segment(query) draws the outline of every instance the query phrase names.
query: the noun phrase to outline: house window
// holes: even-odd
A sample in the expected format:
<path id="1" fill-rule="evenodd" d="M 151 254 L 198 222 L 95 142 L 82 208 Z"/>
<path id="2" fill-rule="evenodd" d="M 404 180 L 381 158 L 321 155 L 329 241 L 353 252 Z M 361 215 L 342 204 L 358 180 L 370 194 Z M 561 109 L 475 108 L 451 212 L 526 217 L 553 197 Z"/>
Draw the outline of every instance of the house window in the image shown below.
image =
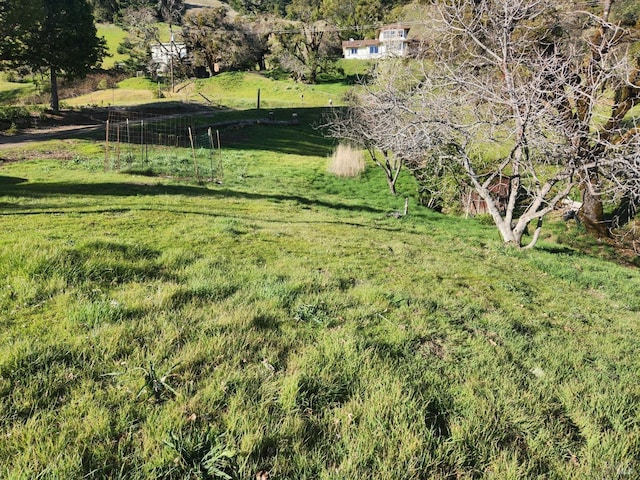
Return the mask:
<path id="1" fill-rule="evenodd" d="M 378 48 L 378 46 L 370 46 L 369 49 L 369 53 L 371 54 L 375 54 L 379 53 Z"/>
<path id="2" fill-rule="evenodd" d="M 388 40 L 400 38 L 406 38 L 406 31 L 402 29 L 395 29 L 391 30 L 386 30 L 382 32 L 382 39 L 384 40 Z"/>
<path id="3" fill-rule="evenodd" d="M 358 53 L 358 49 L 356 48 L 350 48 L 350 54 L 353 55 L 357 55 Z"/>

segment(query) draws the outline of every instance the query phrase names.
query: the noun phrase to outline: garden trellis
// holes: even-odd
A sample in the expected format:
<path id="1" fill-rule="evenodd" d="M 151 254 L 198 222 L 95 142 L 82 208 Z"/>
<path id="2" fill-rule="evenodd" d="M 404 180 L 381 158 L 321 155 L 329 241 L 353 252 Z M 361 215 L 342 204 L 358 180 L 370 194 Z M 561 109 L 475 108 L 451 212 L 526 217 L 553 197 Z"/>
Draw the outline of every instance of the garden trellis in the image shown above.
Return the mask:
<path id="1" fill-rule="evenodd" d="M 104 164 L 105 170 L 110 170 L 159 175 L 194 178 L 199 181 L 221 181 L 223 175 L 219 132 L 211 127 L 197 124 L 194 117 L 180 115 L 161 115 L 123 110 L 110 110 L 108 118 L 105 139 L 105 155 Z"/>

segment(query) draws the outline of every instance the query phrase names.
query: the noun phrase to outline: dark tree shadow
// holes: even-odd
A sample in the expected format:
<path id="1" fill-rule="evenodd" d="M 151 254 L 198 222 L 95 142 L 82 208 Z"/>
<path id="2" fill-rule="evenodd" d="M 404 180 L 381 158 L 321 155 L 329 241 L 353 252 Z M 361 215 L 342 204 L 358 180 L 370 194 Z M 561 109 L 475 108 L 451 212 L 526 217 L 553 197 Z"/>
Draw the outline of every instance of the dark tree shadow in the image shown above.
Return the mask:
<path id="1" fill-rule="evenodd" d="M 112 109 L 123 122 L 128 118 L 131 121 L 144 120 L 163 127 L 179 120 L 181 124 L 193 126 L 194 134 L 206 134 L 209 128 L 219 131 L 222 149 L 250 149 L 308 156 L 327 156 L 331 154 L 335 143 L 334 139 L 326 138 L 317 126 L 324 123 L 327 111 L 333 107 L 316 107 L 270 108 L 243 110 L 236 110 L 214 105 L 196 105 L 179 102 L 139 104 L 134 107 Z M 98 109 L 89 116 L 95 120 L 93 125 L 79 124 L 74 128 L 49 132 L 44 131 L 10 137 L 0 137 L 0 143 L 9 143 L 18 148 L 21 144 L 58 139 L 85 139 L 99 141 L 105 141 L 106 124 L 102 121 L 108 117 L 109 109 Z M 242 126 L 241 121 L 254 120 L 259 122 Z M 68 119 L 62 123 L 69 126 Z"/>
<path id="2" fill-rule="evenodd" d="M 382 210 L 366 205 L 351 205 L 338 202 L 329 202 L 296 195 L 251 193 L 224 188 L 215 190 L 202 187 L 183 185 L 153 185 L 122 183 L 94 183 L 90 184 L 74 183 L 32 183 L 22 184 L 17 182 L 4 185 L 3 191 L 4 195 L 39 199 L 57 196 L 117 196 L 121 197 L 144 196 L 177 195 L 196 197 L 209 197 L 238 198 L 246 200 L 272 201 L 277 202 L 292 201 L 304 206 L 312 206 L 332 209 L 373 213 L 383 213 Z M 43 206 L 37 206 L 39 210 Z"/>
<path id="3" fill-rule="evenodd" d="M 568 247 L 558 246 L 554 246 L 540 245 L 536 247 L 537 250 L 555 255 L 560 255 L 560 254 L 569 256 L 573 256 L 579 253 L 573 249 Z"/>
<path id="4" fill-rule="evenodd" d="M 18 177 L 4 176 L 0 176 L 0 187 L 2 187 L 18 185 L 22 183 L 27 182 L 27 179 L 22 178 Z M 0 159 L 0 162 L 2 162 L 2 159 Z M 3 191 L 7 191 L 5 190 L 3 189 Z"/>
<path id="5" fill-rule="evenodd" d="M 24 89 L 17 88 L 13 89 L 0 91 L 0 104 L 11 104 L 22 95 L 24 94 Z"/>

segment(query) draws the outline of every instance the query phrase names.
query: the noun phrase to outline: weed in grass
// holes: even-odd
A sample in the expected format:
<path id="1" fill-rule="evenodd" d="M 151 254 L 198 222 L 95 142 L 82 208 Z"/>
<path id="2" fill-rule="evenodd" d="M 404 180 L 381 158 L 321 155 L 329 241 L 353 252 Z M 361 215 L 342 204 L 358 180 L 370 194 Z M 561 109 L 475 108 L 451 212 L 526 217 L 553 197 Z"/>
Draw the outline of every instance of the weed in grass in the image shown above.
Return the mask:
<path id="1" fill-rule="evenodd" d="M 88 299 L 78 300 L 76 306 L 70 314 L 70 319 L 73 323 L 84 326 L 88 328 L 93 328 L 99 326 L 104 323 L 112 323 L 121 321 L 125 318 L 126 312 L 122 304 L 114 300 L 110 300 L 104 297 L 93 300 Z"/>
<path id="2" fill-rule="evenodd" d="M 178 393 L 170 386 L 168 382 L 171 377 L 176 375 L 171 372 L 178 366 L 177 364 L 171 367 L 164 375 L 160 376 L 157 373 L 153 362 L 149 362 L 149 369 L 141 368 L 140 369 L 144 374 L 144 384 L 137 393 L 136 398 L 141 397 L 143 393 L 147 392 L 149 398 L 153 398 L 157 404 L 178 396 Z"/>
<path id="3" fill-rule="evenodd" d="M 303 323 L 319 325 L 327 325 L 331 320 L 325 305 L 319 304 L 298 304 L 294 310 L 294 319 L 299 322 Z"/>
<path id="4" fill-rule="evenodd" d="M 182 431 L 170 431 L 164 444 L 179 456 L 176 459 L 177 466 L 169 469 L 166 473 L 168 478 L 199 478 L 203 480 L 233 480 L 238 478 L 238 469 L 235 450 L 228 446 L 225 434 L 216 434 L 211 430 L 202 430 L 192 429 L 186 433 Z"/>
<path id="5" fill-rule="evenodd" d="M 500 282 L 496 285 L 503 288 L 508 292 L 514 294 L 519 302 L 523 304 L 530 304 L 534 302 L 536 297 L 536 294 L 533 288 L 523 281 L 518 279 L 514 279 L 509 282 Z"/>

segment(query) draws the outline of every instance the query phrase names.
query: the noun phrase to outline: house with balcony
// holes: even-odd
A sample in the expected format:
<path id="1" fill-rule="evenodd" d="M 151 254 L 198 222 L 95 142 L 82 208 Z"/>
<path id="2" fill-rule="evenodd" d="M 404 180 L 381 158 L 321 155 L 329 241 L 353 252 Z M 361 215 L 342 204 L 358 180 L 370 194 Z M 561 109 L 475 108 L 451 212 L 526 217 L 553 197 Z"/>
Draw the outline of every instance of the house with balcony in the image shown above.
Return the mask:
<path id="1" fill-rule="evenodd" d="M 380 27 L 376 33 L 376 39 L 355 40 L 351 39 L 347 41 L 342 42 L 343 57 L 346 59 L 373 59 L 389 57 L 402 57 L 407 56 L 410 51 L 410 46 L 412 42 L 408 39 L 409 26 L 398 24 L 392 24 Z"/>

